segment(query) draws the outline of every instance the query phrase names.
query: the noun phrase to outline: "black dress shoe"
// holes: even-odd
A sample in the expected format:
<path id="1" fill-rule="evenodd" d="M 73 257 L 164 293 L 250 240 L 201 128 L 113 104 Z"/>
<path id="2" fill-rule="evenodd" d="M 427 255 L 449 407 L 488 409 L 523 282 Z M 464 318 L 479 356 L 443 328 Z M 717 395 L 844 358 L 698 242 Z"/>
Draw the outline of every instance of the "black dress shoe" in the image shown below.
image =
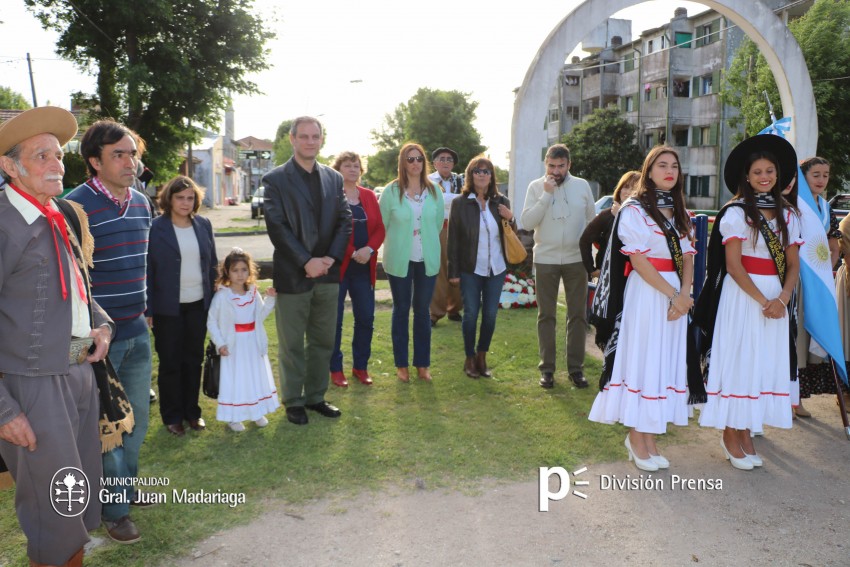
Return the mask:
<path id="1" fill-rule="evenodd" d="M 339 409 L 325 401 L 314 404 L 306 404 L 305 407 L 322 415 L 329 418 L 335 418 L 340 417 L 341 413 Z"/>
<path id="2" fill-rule="evenodd" d="M 450 313 L 446 316 L 449 320 L 457 322 L 461 322 L 462 320 L 462 315 L 458 313 Z"/>
<path id="3" fill-rule="evenodd" d="M 192 430 L 197 431 L 203 431 L 206 427 L 205 422 L 202 417 L 197 419 L 189 421 L 189 426 Z"/>
<path id="4" fill-rule="evenodd" d="M 541 387 L 546 389 L 550 389 L 554 387 L 554 376 L 552 372 L 541 372 L 541 377 L 539 382 Z"/>
<path id="5" fill-rule="evenodd" d="M 185 435 L 185 430 L 181 422 L 176 424 L 167 424 L 166 427 L 168 432 L 173 435 L 180 437 Z"/>
<path id="6" fill-rule="evenodd" d="M 586 379 L 581 371 L 577 371 L 579 372 L 570 373 L 569 377 L 573 382 L 577 388 L 581 389 L 583 388 L 587 388 L 589 385 Z"/>
<path id="7" fill-rule="evenodd" d="M 299 425 L 306 425 L 308 422 L 308 417 L 305 410 L 303 406 L 295 406 L 293 407 L 287 407 L 285 411 L 286 411 L 287 420 L 294 424 Z"/>

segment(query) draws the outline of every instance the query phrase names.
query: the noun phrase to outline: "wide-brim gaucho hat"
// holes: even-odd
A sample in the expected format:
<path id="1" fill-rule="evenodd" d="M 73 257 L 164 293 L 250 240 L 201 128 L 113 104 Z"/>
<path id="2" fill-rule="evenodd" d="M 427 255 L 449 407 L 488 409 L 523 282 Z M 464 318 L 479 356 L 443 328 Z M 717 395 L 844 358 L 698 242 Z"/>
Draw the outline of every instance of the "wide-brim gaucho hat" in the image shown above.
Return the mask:
<path id="1" fill-rule="evenodd" d="M 441 147 L 434 150 L 431 155 L 431 161 L 434 162 L 439 155 L 443 153 L 448 153 L 454 158 L 454 163 L 458 163 L 459 158 L 457 153 L 453 150 L 447 147 Z"/>
<path id="2" fill-rule="evenodd" d="M 780 172 L 779 184 L 782 189 L 786 188 L 792 181 L 797 172 L 797 155 L 792 145 L 783 137 L 773 134 L 759 134 L 746 139 L 737 145 L 730 153 L 726 161 L 724 172 L 724 179 L 727 187 L 734 195 L 738 190 L 738 184 L 742 170 L 750 156 L 757 152 L 766 151 L 774 155 L 778 161 Z"/>
<path id="3" fill-rule="evenodd" d="M 46 133 L 53 134 L 58 140 L 60 147 L 64 146 L 76 135 L 78 127 L 76 120 L 72 113 L 62 108 L 50 106 L 45 106 L 27 110 L 0 125 L 0 156 L 4 155 L 16 145 L 34 136 Z"/>

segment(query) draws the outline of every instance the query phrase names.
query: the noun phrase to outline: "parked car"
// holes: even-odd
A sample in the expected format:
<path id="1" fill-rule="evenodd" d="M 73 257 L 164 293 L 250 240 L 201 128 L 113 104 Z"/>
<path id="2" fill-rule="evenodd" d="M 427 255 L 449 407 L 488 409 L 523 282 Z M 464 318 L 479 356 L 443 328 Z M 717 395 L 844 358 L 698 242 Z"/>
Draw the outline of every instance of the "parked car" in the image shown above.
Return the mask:
<path id="1" fill-rule="evenodd" d="M 596 201 L 595 206 L 595 212 L 597 215 L 603 210 L 611 207 L 613 203 L 613 195 L 608 195 L 602 197 Z"/>
<path id="2" fill-rule="evenodd" d="M 846 193 L 842 193 L 836 195 L 829 200 L 829 203 L 832 210 L 836 217 L 841 218 L 845 217 L 850 211 L 850 194 Z"/>
<path id="3" fill-rule="evenodd" d="M 251 200 L 251 218 L 254 219 L 261 217 L 264 213 L 263 204 L 264 206 L 264 186 L 259 186 L 255 192 Z"/>

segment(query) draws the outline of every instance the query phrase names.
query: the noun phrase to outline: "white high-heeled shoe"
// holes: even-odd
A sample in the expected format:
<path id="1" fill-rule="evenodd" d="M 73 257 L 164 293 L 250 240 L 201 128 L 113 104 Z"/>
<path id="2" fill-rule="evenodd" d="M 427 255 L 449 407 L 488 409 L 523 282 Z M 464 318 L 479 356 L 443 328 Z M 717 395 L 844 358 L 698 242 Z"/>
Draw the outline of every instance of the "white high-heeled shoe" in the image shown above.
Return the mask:
<path id="1" fill-rule="evenodd" d="M 744 451 L 745 457 L 751 462 L 754 467 L 759 467 L 763 466 L 763 459 L 757 454 L 750 454 Z"/>
<path id="2" fill-rule="evenodd" d="M 654 455 L 650 453 L 650 459 L 656 464 L 659 469 L 668 469 L 670 465 L 670 461 L 661 455 Z"/>
<path id="3" fill-rule="evenodd" d="M 635 455 L 631 447 L 629 438 L 627 434 L 624 444 L 628 451 L 629 461 L 634 461 L 635 465 L 638 469 L 650 472 L 656 472 L 659 468 L 658 464 L 653 459 L 651 455 L 649 459 L 642 459 Z"/>
<path id="4" fill-rule="evenodd" d="M 726 458 L 734 468 L 741 470 L 752 470 L 754 465 L 750 459 L 746 455 L 742 458 L 733 457 L 728 450 L 722 437 L 721 436 L 720 443 Z"/>

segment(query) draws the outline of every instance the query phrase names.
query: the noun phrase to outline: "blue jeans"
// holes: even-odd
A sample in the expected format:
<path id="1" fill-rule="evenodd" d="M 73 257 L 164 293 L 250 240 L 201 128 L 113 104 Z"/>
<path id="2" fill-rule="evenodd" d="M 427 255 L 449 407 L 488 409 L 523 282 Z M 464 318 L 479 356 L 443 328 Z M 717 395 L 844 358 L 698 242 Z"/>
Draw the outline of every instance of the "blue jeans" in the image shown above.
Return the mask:
<path id="1" fill-rule="evenodd" d="M 418 368 L 430 366 L 431 326 L 429 307 L 433 294 L 437 276 L 426 276 L 424 262 L 410 262 L 407 277 L 399 277 L 388 275 L 393 301 L 392 323 L 391 327 L 395 367 L 406 369 L 409 365 L 408 351 L 409 335 L 409 314 L 412 304 L 413 310 L 413 365 Z"/>
<path id="2" fill-rule="evenodd" d="M 152 364 L 150 338 L 147 331 L 138 336 L 113 342 L 110 347 L 109 356 L 133 409 L 135 424 L 132 433 L 123 435 L 123 445 L 103 454 L 103 478 L 125 479 L 125 486 L 103 486 L 109 491 L 111 498 L 124 502 L 103 504 L 102 516 L 104 520 L 115 521 L 129 514 L 129 501 L 134 498 L 134 489 L 128 480 L 138 476 L 139 453 L 148 429 L 150 406 L 150 393 Z M 119 493 L 124 494 L 124 498 L 112 496 Z"/>
<path id="3" fill-rule="evenodd" d="M 475 356 L 477 352 L 488 352 L 495 329 L 501 291 L 505 280 L 505 270 L 499 274 L 491 276 L 481 276 L 473 273 L 461 272 L 460 277 L 460 285 L 464 308 L 462 325 L 465 353 L 467 357 Z M 482 313 L 480 332 L 477 348 L 475 344 L 476 330 L 479 311 Z"/>
<path id="4" fill-rule="evenodd" d="M 374 327 L 375 293 L 371 281 L 370 271 L 351 270 L 350 266 L 339 285 L 336 333 L 334 351 L 330 360 L 330 372 L 339 372 L 343 370 L 343 357 L 341 345 L 345 298 L 347 293 L 350 294 L 354 321 L 352 344 L 352 351 L 353 369 L 366 370 L 371 353 L 371 345 Z"/>

